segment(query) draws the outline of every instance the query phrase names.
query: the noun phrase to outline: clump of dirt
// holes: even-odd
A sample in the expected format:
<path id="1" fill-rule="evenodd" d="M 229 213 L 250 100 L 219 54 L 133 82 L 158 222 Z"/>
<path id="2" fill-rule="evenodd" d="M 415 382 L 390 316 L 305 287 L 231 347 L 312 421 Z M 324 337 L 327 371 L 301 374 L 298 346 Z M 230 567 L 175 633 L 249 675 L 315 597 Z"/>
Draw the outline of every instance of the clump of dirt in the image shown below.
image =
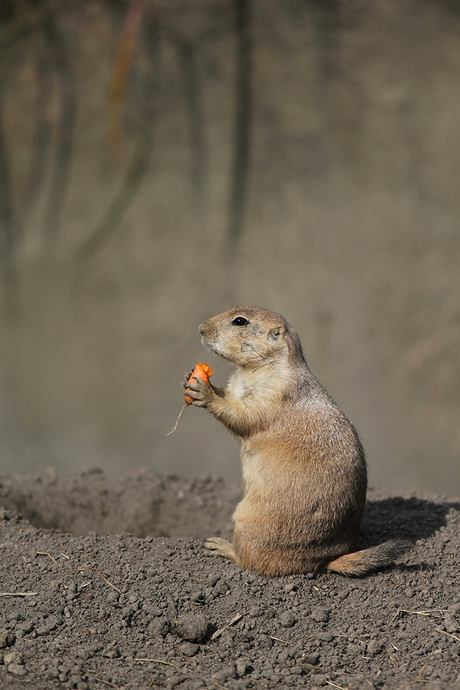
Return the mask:
<path id="1" fill-rule="evenodd" d="M 0 605 L 0 686 L 11 690 L 64 688 L 85 690 L 175 688 L 180 690 L 307 687 L 372 688 L 379 690 L 423 686 L 431 690 L 460 690 L 460 586 L 458 546 L 460 502 L 427 495 L 392 496 L 382 491 L 370 491 L 363 524 L 363 544 L 371 544 L 395 537 L 412 539 L 415 547 L 389 569 L 364 578 L 346 578 L 331 574 L 293 576 L 269 580 L 238 568 L 234 563 L 205 554 L 200 539 L 215 534 L 228 534 L 230 515 L 239 497 L 239 488 L 209 477 L 192 480 L 160 476 L 150 471 L 106 475 L 97 471 L 67 478 L 50 471 L 38 478 L 6 478 L 0 481 Z M 33 523 L 18 515 L 18 507 Z"/>

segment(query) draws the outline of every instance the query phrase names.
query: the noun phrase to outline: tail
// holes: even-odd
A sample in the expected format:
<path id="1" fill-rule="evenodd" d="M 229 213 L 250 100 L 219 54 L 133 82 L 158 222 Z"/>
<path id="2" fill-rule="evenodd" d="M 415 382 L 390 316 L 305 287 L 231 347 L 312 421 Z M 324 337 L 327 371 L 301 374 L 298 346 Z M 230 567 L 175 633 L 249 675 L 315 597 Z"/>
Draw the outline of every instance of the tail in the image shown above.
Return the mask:
<path id="1" fill-rule="evenodd" d="M 413 546 L 410 542 L 403 540 L 391 540 L 380 545 L 348 554 L 342 556 L 332 561 L 326 566 L 328 570 L 334 571 L 346 576 L 361 576 L 373 571 L 389 565 L 400 555 Z"/>

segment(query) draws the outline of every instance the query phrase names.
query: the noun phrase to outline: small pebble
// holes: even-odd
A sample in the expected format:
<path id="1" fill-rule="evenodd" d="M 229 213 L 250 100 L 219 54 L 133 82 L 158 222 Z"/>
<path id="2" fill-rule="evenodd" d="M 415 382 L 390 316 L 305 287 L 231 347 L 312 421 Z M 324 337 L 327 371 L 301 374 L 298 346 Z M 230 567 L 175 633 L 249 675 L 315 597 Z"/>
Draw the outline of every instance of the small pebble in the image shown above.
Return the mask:
<path id="1" fill-rule="evenodd" d="M 181 638 L 191 642 L 201 642 L 206 636 L 209 626 L 209 622 L 207 618 L 204 614 L 200 613 L 196 614 L 190 613 L 189 614 L 185 614 L 179 618 L 175 625 L 175 631 Z"/>
<path id="2" fill-rule="evenodd" d="M 311 615 L 313 619 L 317 622 L 328 622 L 329 618 L 329 610 L 328 610 L 324 608 L 317 607 L 312 611 Z"/>
<path id="3" fill-rule="evenodd" d="M 286 612 L 282 613 L 279 619 L 280 624 L 285 628 L 289 628 L 293 626 L 296 622 L 296 620 L 294 616 L 290 612 L 286 611 Z"/>
<path id="4" fill-rule="evenodd" d="M 323 674 L 317 673 L 315 674 L 311 674 L 309 677 L 309 682 L 310 684 L 320 686 L 326 684 L 327 680 L 327 677 Z"/>
<path id="5" fill-rule="evenodd" d="M 258 617 L 262 615 L 263 615 L 263 611 L 261 608 L 257 606 L 253 606 L 249 611 L 248 615 L 251 617 Z"/>
<path id="6" fill-rule="evenodd" d="M 172 688 L 176 687 L 182 683 L 187 680 L 187 676 L 181 675 L 175 675 L 177 676 L 172 676 L 168 678 L 167 685 L 168 687 Z"/>
<path id="7" fill-rule="evenodd" d="M 112 659 L 119 658 L 120 656 L 120 652 L 117 646 L 111 646 L 106 649 L 106 650 L 102 652 L 102 655 L 107 658 Z"/>
<path id="8" fill-rule="evenodd" d="M 22 654 L 15 650 L 11 652 L 9 652 L 4 654 L 3 661 L 6 666 L 10 665 L 11 664 L 21 664 L 23 663 L 22 658 Z"/>
<path id="9" fill-rule="evenodd" d="M 458 631 L 459 630 L 459 626 L 458 622 L 454 616 L 450 613 L 446 613 L 444 622 L 446 631 L 450 633 L 454 633 Z"/>
<path id="10" fill-rule="evenodd" d="M 16 631 L 22 631 L 22 632 L 27 634 L 31 632 L 34 628 L 35 627 L 33 622 L 29 620 L 16 624 Z"/>
<path id="11" fill-rule="evenodd" d="M 220 681 L 224 681 L 229 679 L 233 679 L 237 677 L 236 665 L 233 663 L 226 666 L 219 671 L 213 675 L 213 679 Z"/>
<path id="12" fill-rule="evenodd" d="M 377 640 L 371 640 L 367 645 L 367 652 L 372 655 L 379 653 L 383 648 L 383 643 Z"/>
<path id="13" fill-rule="evenodd" d="M 8 630 L 2 629 L 0 631 L 0 649 L 8 647 L 14 644 L 16 638 L 14 634 Z"/>
<path id="14" fill-rule="evenodd" d="M 225 595 L 229 589 L 229 588 L 226 582 L 222 580 L 219 580 L 216 585 L 215 585 L 213 590 L 214 594 L 219 595 Z"/>
<path id="15" fill-rule="evenodd" d="M 327 632 L 319 632 L 316 636 L 317 640 L 325 642 L 330 642 L 333 640 L 333 636 L 331 633 Z"/>
<path id="16" fill-rule="evenodd" d="M 7 671 L 12 674 L 19 676 L 23 676 L 26 675 L 26 671 L 23 665 L 14 663 L 7 665 Z"/>
<path id="17" fill-rule="evenodd" d="M 289 583 L 284 586 L 284 590 L 288 593 L 294 592 L 297 591 L 298 588 L 296 584 L 294 583 Z"/>
<path id="18" fill-rule="evenodd" d="M 310 653 L 306 654 L 303 658 L 303 660 L 306 664 L 313 665 L 313 666 L 317 665 L 319 661 L 320 655 L 319 653 L 313 652 L 315 653 Z"/>
<path id="19" fill-rule="evenodd" d="M 182 644 L 179 648 L 180 652 L 186 656 L 191 657 L 195 655 L 196 655 L 200 648 L 198 644 L 195 644 L 191 642 L 189 642 Z"/>
<path id="20" fill-rule="evenodd" d="M 236 671 L 238 676 L 242 678 L 243 677 L 249 672 L 251 667 L 247 660 L 241 658 L 236 660 Z"/>
<path id="21" fill-rule="evenodd" d="M 160 635 L 164 637 L 169 631 L 171 627 L 171 624 L 169 620 L 163 617 L 153 619 L 149 624 L 147 630 L 149 636 L 154 637 Z"/>
<path id="22" fill-rule="evenodd" d="M 46 624 L 45 625 L 41 625 L 37 627 L 35 631 L 37 636 L 43 636 L 49 634 L 50 630 Z"/>

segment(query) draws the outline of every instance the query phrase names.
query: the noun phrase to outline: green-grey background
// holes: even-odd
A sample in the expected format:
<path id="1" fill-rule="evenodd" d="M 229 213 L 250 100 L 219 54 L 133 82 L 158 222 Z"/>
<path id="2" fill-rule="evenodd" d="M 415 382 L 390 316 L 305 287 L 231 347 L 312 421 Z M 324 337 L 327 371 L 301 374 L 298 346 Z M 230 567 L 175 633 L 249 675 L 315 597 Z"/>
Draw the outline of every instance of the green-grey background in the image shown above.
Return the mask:
<path id="1" fill-rule="evenodd" d="M 182 406 L 181 378 L 199 360 L 213 366 L 216 385 L 222 385 L 230 368 L 200 346 L 198 323 L 236 304 L 256 304 L 282 313 L 300 333 L 309 365 L 358 428 L 367 451 L 371 483 L 398 489 L 417 488 L 460 494 L 460 126 L 460 3 L 453 0 L 211 0 L 47 1 L 5 0 L 2 7 L 0 90 L 0 241 L 1 267 L 0 474 L 36 472 L 49 465 L 72 472 L 96 466 L 118 469 L 146 465 L 184 475 L 208 473 L 239 478 L 238 444 L 201 409 L 186 409 L 174 435 L 166 436 Z"/>

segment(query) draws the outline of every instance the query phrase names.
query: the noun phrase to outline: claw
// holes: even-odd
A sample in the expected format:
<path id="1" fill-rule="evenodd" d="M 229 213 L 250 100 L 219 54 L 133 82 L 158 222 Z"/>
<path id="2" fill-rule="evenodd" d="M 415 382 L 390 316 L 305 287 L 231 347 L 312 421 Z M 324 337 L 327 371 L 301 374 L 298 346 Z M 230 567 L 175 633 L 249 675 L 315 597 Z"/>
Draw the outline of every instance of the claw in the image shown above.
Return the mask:
<path id="1" fill-rule="evenodd" d="M 186 387 L 188 389 L 197 391 L 201 388 L 200 387 L 204 382 L 196 377 L 191 377 L 188 382 Z"/>
<path id="2" fill-rule="evenodd" d="M 193 371 L 189 371 L 184 377 L 182 384 L 183 387 L 186 388 L 189 381 L 192 375 Z"/>
<path id="3" fill-rule="evenodd" d="M 213 553 L 213 555 L 217 555 L 235 560 L 235 554 L 233 546 L 230 542 L 222 538 L 216 537 L 207 538 L 204 543 L 204 547 Z"/>

